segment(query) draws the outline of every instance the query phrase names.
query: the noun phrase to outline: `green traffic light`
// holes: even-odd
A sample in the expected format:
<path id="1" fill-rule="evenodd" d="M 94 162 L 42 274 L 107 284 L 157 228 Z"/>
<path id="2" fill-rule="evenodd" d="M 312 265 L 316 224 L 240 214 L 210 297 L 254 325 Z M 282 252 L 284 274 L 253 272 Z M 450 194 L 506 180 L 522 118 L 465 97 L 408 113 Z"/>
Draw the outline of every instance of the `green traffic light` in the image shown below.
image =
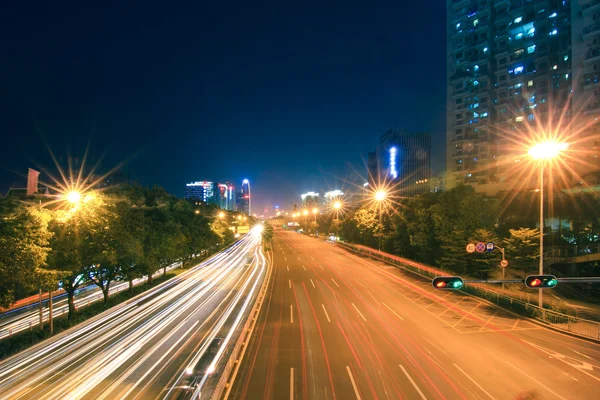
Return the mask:
<path id="1" fill-rule="evenodd" d="M 458 281 L 453 282 L 453 284 L 452 284 L 454 288 L 458 289 L 458 288 L 462 287 L 463 283 L 464 282 L 460 281 L 456 280 Z"/>
<path id="2" fill-rule="evenodd" d="M 552 287 L 556 286 L 558 282 L 557 281 L 556 279 L 551 279 L 547 282 L 547 286 L 550 287 Z"/>

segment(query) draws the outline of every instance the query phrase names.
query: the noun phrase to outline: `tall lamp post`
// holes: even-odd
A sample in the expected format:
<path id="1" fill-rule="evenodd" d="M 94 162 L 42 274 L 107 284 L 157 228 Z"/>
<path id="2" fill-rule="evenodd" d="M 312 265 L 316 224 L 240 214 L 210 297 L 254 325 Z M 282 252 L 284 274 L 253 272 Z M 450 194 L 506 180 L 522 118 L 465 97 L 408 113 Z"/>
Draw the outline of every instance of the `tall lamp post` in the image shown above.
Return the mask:
<path id="1" fill-rule="evenodd" d="M 543 141 L 532 146 L 528 151 L 528 153 L 533 159 L 538 161 L 540 168 L 540 229 L 539 248 L 540 252 L 539 257 L 539 274 L 543 276 L 543 246 L 544 224 L 544 172 L 546 163 L 550 163 L 552 159 L 560 155 L 561 152 L 567 149 L 568 144 L 563 142 L 549 141 Z M 539 289 L 538 294 L 538 305 L 543 308 L 543 294 L 542 289 Z"/>
<path id="2" fill-rule="evenodd" d="M 379 251 L 381 251 L 381 238 L 383 233 L 382 218 L 382 210 L 383 202 L 385 199 L 387 194 L 384 190 L 380 190 L 375 193 L 375 200 L 377 201 L 379 210 L 379 223 L 381 231 L 380 233 L 379 240 Z"/>
<path id="3" fill-rule="evenodd" d="M 317 215 L 319 211 L 318 208 L 314 207 L 312 210 L 312 212 L 314 215 L 314 221 L 315 225 L 314 230 L 315 237 L 316 237 L 317 231 L 316 225 L 317 221 Z"/>

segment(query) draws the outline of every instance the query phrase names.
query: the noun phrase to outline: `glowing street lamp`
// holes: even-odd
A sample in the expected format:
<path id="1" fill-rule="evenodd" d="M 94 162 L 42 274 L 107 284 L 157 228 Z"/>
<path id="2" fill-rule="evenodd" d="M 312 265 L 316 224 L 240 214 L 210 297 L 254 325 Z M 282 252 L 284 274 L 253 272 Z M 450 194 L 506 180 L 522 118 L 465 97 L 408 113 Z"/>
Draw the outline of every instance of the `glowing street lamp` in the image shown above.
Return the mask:
<path id="1" fill-rule="evenodd" d="M 342 203 L 339 201 L 335 201 L 333 204 L 333 208 L 336 210 L 338 210 L 342 207 Z"/>
<path id="2" fill-rule="evenodd" d="M 219 212 L 218 216 L 221 220 L 222 219 L 225 217 L 225 213 L 221 211 L 222 212 Z"/>
<path id="3" fill-rule="evenodd" d="M 533 159 L 538 161 L 540 168 L 540 239 L 539 270 L 539 274 L 543 276 L 543 249 L 544 215 L 543 203 L 544 201 L 544 168 L 546 163 L 557 157 L 568 148 L 568 144 L 563 142 L 549 141 L 544 141 L 536 144 L 529 148 L 528 153 Z M 543 293 L 540 288 L 538 296 L 538 301 L 539 307 L 543 307 Z"/>
<path id="4" fill-rule="evenodd" d="M 309 211 L 305 209 L 304 211 L 303 209 L 303 214 L 304 216 L 308 216 L 309 212 Z"/>
<path id="5" fill-rule="evenodd" d="M 380 190 L 375 193 L 375 200 L 379 202 L 384 200 L 385 199 L 387 195 L 385 191 L 381 190 Z"/>
<path id="6" fill-rule="evenodd" d="M 68 201 L 73 204 L 76 204 L 80 202 L 81 200 L 81 193 L 77 191 L 70 191 L 66 196 L 67 201 Z"/>

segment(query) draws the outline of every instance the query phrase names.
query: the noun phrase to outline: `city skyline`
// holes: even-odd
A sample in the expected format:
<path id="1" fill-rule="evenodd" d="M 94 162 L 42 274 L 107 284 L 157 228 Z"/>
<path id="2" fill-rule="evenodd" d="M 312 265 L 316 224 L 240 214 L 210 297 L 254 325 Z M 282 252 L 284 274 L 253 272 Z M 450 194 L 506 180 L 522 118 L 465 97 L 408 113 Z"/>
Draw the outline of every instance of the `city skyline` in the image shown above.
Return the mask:
<path id="1" fill-rule="evenodd" d="M 94 162 L 104 156 L 102 166 L 106 171 L 125 161 L 123 168 L 133 180 L 146 185 L 158 184 L 182 198 L 185 184 L 201 177 L 238 182 L 246 178 L 255 183 L 254 200 L 258 210 L 269 204 L 285 204 L 315 185 L 340 186 L 329 182 L 349 180 L 355 169 L 363 176 L 367 152 L 383 131 L 395 126 L 415 131 L 424 130 L 441 139 L 445 133 L 445 82 L 443 41 L 445 37 L 443 12 L 432 15 L 431 29 L 416 42 L 411 32 L 422 31 L 422 23 L 414 19 L 398 25 L 398 14 L 424 15 L 433 7 L 444 8 L 438 1 L 408 3 L 384 2 L 375 8 L 357 2 L 336 6 L 331 4 L 319 5 L 319 16 L 307 21 L 314 13 L 308 4 L 298 7 L 278 2 L 259 7 L 239 4 L 234 13 L 224 4 L 170 8 L 152 0 L 140 8 L 131 4 L 106 5 L 100 10 L 82 6 L 40 6 L 35 15 L 22 3 L 9 4 L 11 20 L 2 26 L 2 43 L 11 62 L 2 64 L 3 76 L 9 77 L 0 100 L 5 116 L 0 126 L 5 133 L 0 174 L 3 194 L 26 168 L 53 167 L 45 142 L 65 164 L 68 155 L 82 157 L 87 146 Z M 435 153 L 438 172 L 443 167 L 444 148 L 440 145 Z M 413 52 L 410 60 L 399 48 Z M 136 20 L 136 30 L 131 32 L 130 22 Z"/>

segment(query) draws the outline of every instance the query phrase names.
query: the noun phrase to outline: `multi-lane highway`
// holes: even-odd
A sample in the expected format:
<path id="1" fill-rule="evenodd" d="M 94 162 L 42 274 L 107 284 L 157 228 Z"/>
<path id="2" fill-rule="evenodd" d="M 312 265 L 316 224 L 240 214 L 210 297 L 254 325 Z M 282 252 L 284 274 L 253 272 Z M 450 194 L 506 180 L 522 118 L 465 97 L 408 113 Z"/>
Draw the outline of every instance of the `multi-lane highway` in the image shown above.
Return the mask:
<path id="1" fill-rule="evenodd" d="M 472 297 L 456 292 L 435 291 L 429 281 L 390 266 L 351 254 L 329 243 L 292 232 L 276 231 L 274 242 L 274 275 L 266 302 L 229 397 L 237 399 L 452 399 L 596 399 L 600 381 L 600 345 L 552 331 Z"/>
<path id="2" fill-rule="evenodd" d="M 171 280 L 78 326 L 0 363 L 0 399 L 52 399 L 83 398 L 96 399 L 131 398 L 141 399 L 166 398 L 209 397 L 217 382 L 223 367 L 237 338 L 265 276 L 266 262 L 260 248 L 260 232 L 254 231 L 234 246 Z"/>
<path id="3" fill-rule="evenodd" d="M 39 326 L 39 303 L 35 303 L 12 309 L 0 314 L 0 340 L 13 335 L 21 331 L 34 329 Z M 103 300 L 103 293 L 97 285 L 91 284 L 89 285 L 80 287 L 75 293 L 74 303 L 76 308 L 88 305 L 95 302 Z M 67 296 L 64 292 L 53 294 L 53 313 L 54 317 L 63 315 L 68 312 Z M 112 283 L 108 292 L 112 295 L 129 288 L 129 282 L 118 281 Z M 49 320 L 48 299 L 44 299 L 42 313 L 44 324 Z M 132 280 L 133 287 L 147 281 L 147 277 Z M 168 267 L 167 271 L 180 266 L 182 264 L 178 262 Z M 154 277 L 157 277 L 163 274 L 162 270 L 155 272 Z"/>

